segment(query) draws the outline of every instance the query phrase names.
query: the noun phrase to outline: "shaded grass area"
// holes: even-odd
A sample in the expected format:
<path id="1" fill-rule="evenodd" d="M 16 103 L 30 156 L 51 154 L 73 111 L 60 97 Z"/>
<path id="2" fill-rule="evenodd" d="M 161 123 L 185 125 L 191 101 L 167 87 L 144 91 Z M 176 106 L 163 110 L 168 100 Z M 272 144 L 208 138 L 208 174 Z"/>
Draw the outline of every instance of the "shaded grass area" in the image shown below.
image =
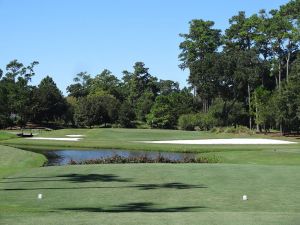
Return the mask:
<path id="1" fill-rule="evenodd" d="M 75 142 L 60 141 L 38 140 L 23 139 L 21 138 L 3 141 L 4 144 L 25 149 L 45 150 L 60 149 L 119 149 L 153 151 L 163 151 L 186 152 L 218 152 L 222 151 L 261 150 L 278 148 L 281 149 L 291 149 L 299 146 L 299 144 L 291 145 L 213 145 L 188 145 L 156 144 L 142 143 L 136 141 L 163 140 L 190 139 L 224 138 L 252 138 L 256 137 L 265 138 L 270 138 L 269 136 L 261 135 L 227 134 L 219 134 L 208 132 L 187 131 L 171 130 L 160 130 L 138 129 L 113 129 L 109 128 L 107 129 L 66 129 L 43 133 L 39 136 L 46 137 L 64 137 L 71 134 L 80 135 L 85 135 L 82 140 Z M 275 138 L 298 142 L 298 139 L 294 138 Z"/>
<path id="2" fill-rule="evenodd" d="M 252 224 L 291 224 L 297 224 L 300 214 L 300 181 L 299 166 L 275 166 L 207 164 L 126 164 L 124 165 L 99 165 L 38 168 L 27 170 L 1 180 L 0 185 L 0 219 L 7 224 L 125 224 L 188 224 L 197 224 L 207 221 L 203 224 Z M 241 201 L 242 194 L 248 194 L 249 201 Z M 37 200 L 37 194 L 43 193 L 43 200 Z"/>
<path id="3" fill-rule="evenodd" d="M 24 170 L 28 168 L 32 168 L 42 166 L 46 159 L 43 155 L 17 149 L 11 147 L 3 146 L 0 145 L 0 179 L 5 176 Z"/>

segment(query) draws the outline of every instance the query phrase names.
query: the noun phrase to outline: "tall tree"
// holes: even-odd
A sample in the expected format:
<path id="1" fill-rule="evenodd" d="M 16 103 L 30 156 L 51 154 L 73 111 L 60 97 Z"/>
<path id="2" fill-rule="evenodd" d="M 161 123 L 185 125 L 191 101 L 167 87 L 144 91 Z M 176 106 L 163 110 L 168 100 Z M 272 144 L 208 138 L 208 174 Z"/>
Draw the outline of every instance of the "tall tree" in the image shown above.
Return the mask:
<path id="1" fill-rule="evenodd" d="M 215 22 L 211 21 L 197 20 L 193 20 L 189 22 L 190 27 L 188 34 L 180 34 L 180 37 L 184 38 L 184 41 L 180 43 L 179 48 L 181 49 L 181 53 L 179 55 L 179 59 L 182 63 L 178 66 L 182 69 L 189 68 L 191 64 L 198 60 L 203 59 L 206 54 L 215 52 L 221 44 L 221 30 L 213 28 Z"/>
<path id="2" fill-rule="evenodd" d="M 180 115 L 185 114 L 191 113 L 193 109 L 192 107 L 193 103 L 193 97 L 189 89 L 184 89 L 177 93 L 172 93 L 168 95 L 161 95 L 157 97 L 154 104 L 151 109 L 150 113 L 147 116 L 147 122 L 151 127 L 158 128 L 174 128 Z"/>
<path id="3" fill-rule="evenodd" d="M 17 122 L 21 127 L 24 126 L 29 119 L 31 112 L 31 96 L 32 88 L 29 84 L 31 77 L 35 75 L 34 71 L 34 67 L 39 63 L 35 61 L 28 66 L 25 66 L 21 63 L 16 60 L 12 60 L 6 67 L 6 71 L 5 75 L 2 79 L 3 88 L 5 89 L 7 105 L 7 110 L 6 108 L 7 113 L 17 119 Z"/>
<path id="4" fill-rule="evenodd" d="M 254 15 L 250 17 L 246 17 L 245 12 L 241 11 L 236 15 L 229 20 L 230 26 L 225 32 L 225 51 L 230 52 L 235 52 L 240 55 L 240 59 L 238 65 L 238 69 L 237 74 L 241 75 L 241 80 L 244 80 L 246 84 L 249 114 L 249 126 L 251 130 L 252 128 L 251 102 L 251 93 L 254 88 L 253 84 L 256 77 L 258 76 L 257 65 L 255 62 L 258 57 L 258 52 L 256 46 L 256 39 L 259 34 L 258 29 L 259 21 L 258 16 Z"/>
<path id="5" fill-rule="evenodd" d="M 211 21 L 197 20 L 193 20 L 189 22 L 190 27 L 188 34 L 179 34 L 185 40 L 179 44 L 179 48 L 181 49 L 181 53 L 179 55 L 179 59 L 182 63 L 178 66 L 182 69 L 188 68 L 190 71 L 190 76 L 188 80 L 194 90 L 194 94 L 199 94 L 201 101 L 203 105 L 203 111 L 207 111 L 209 106 L 210 97 L 206 93 L 205 87 L 213 86 L 211 80 L 212 74 L 204 69 L 208 64 L 212 62 L 210 55 L 214 56 L 218 49 L 221 45 L 221 30 L 213 28 L 215 22 Z"/>
<path id="6" fill-rule="evenodd" d="M 69 94 L 69 96 L 72 96 L 77 98 L 86 96 L 89 94 L 89 90 L 92 79 L 91 80 L 91 75 L 86 72 L 81 72 L 76 75 L 76 77 L 72 80 L 76 83 L 70 85 L 67 87 L 67 91 Z"/>
<path id="7" fill-rule="evenodd" d="M 38 122 L 52 122 L 56 120 L 61 118 L 67 110 L 67 105 L 66 101 L 61 92 L 57 87 L 56 84 L 50 76 L 48 76 L 41 80 L 41 81 L 37 88 L 35 89 L 33 99 L 34 103 L 33 110 L 34 116 L 34 120 Z"/>
<path id="8" fill-rule="evenodd" d="M 121 90 L 121 84 L 118 78 L 112 74 L 112 72 L 106 69 L 99 74 L 95 76 L 96 77 L 92 79 L 90 83 L 90 93 L 93 94 L 99 93 L 112 95 L 119 99 L 121 99 L 123 98 L 120 88 Z"/>

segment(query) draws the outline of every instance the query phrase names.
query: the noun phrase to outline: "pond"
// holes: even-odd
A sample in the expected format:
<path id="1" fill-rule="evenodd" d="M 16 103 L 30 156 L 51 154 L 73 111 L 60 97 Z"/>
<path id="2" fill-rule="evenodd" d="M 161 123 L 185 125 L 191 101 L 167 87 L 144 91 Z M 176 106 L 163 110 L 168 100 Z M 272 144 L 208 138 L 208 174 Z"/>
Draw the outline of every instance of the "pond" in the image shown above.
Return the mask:
<path id="1" fill-rule="evenodd" d="M 159 157 L 162 157 L 169 160 L 174 161 L 179 161 L 188 158 L 195 158 L 195 154 L 191 153 L 183 153 L 165 152 L 143 151 L 139 151 L 117 150 L 111 150 L 103 149 L 101 150 L 53 150 L 38 152 L 43 154 L 47 157 L 48 161 L 46 166 L 51 166 L 68 165 L 72 161 L 78 163 L 88 160 L 107 159 L 115 156 L 119 156 L 123 158 L 131 158 L 146 157 L 151 160 L 153 160 Z"/>

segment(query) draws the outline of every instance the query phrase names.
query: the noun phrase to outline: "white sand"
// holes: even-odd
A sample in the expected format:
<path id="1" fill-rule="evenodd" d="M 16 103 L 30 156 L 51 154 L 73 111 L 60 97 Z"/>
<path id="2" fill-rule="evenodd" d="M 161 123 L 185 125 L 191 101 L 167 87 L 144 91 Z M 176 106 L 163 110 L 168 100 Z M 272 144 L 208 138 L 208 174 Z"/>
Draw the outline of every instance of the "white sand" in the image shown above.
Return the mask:
<path id="1" fill-rule="evenodd" d="M 71 137 L 82 137 L 86 135 L 66 135 L 64 136 Z"/>
<path id="2" fill-rule="evenodd" d="M 256 145 L 273 144 L 277 144 L 275 145 L 282 144 L 295 144 L 296 142 L 285 141 L 281 140 L 267 139 L 258 139 L 238 138 L 233 138 L 231 139 L 210 139 L 190 140 L 177 140 L 157 141 L 141 141 L 144 143 L 165 144 L 177 144 L 200 145 L 236 145 L 240 144 L 247 145 Z"/>
<path id="3" fill-rule="evenodd" d="M 46 140 L 61 141 L 78 141 L 82 138 L 54 138 L 38 137 L 34 137 L 30 138 L 26 138 L 26 139 L 37 140 Z"/>

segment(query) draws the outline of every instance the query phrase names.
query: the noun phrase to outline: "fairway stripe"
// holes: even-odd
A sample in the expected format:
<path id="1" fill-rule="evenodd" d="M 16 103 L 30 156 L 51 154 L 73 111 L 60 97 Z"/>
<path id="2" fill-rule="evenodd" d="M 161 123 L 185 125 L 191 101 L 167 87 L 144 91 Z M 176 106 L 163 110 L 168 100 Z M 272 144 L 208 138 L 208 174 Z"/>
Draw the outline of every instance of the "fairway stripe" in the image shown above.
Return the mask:
<path id="1" fill-rule="evenodd" d="M 211 139 L 191 140 L 175 140 L 155 141 L 138 141 L 143 143 L 164 144 L 180 144 L 197 145 L 195 144 L 202 145 L 261 145 L 274 144 L 278 145 L 283 144 L 295 144 L 298 142 L 293 142 L 280 140 L 268 139 L 258 139 L 238 138 L 235 138 L 231 139 Z"/>

